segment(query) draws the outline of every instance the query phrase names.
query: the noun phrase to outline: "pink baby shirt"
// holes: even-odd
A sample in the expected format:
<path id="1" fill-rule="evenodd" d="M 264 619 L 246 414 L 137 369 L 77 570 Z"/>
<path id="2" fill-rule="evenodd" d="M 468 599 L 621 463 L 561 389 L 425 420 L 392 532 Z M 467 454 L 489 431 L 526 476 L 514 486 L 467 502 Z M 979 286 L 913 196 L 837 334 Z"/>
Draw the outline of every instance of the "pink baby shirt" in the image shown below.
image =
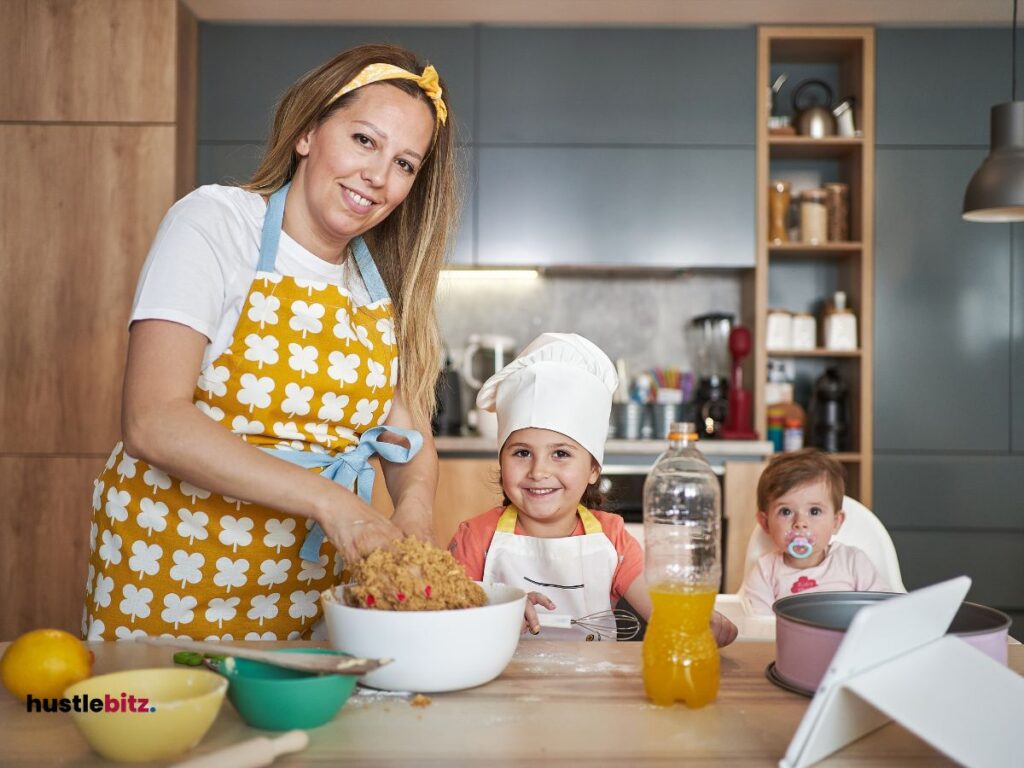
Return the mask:
<path id="1" fill-rule="evenodd" d="M 888 592 L 892 589 L 881 577 L 866 554 L 856 547 L 833 541 L 822 563 L 811 568 L 797 569 L 786 565 L 781 552 L 771 552 L 761 557 L 745 577 L 740 593 L 749 612 L 756 614 L 772 614 L 772 603 L 780 598 L 808 591 L 867 591 Z"/>

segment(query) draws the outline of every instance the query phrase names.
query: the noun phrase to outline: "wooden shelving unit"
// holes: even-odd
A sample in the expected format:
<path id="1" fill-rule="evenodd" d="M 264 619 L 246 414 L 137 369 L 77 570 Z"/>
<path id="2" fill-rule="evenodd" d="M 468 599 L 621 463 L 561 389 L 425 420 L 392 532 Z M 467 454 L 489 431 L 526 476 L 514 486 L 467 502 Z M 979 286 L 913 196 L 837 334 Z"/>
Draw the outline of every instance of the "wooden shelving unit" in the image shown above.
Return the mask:
<path id="1" fill-rule="evenodd" d="M 755 336 L 752 377 L 755 402 L 755 428 L 764 436 L 768 424 L 765 391 L 769 359 L 792 358 L 799 365 L 817 370 L 834 363 L 848 386 L 851 415 L 849 434 L 850 450 L 836 455 L 847 469 L 849 480 L 848 494 L 870 507 L 872 503 L 873 317 L 874 165 L 875 51 L 872 27 L 761 27 L 758 34 L 756 166 L 756 221 L 757 261 L 747 291 L 754 311 L 744 320 L 754 328 Z M 857 317 L 859 349 L 848 351 L 827 350 L 766 350 L 764 343 L 770 297 L 786 296 L 786 284 L 770 284 L 773 265 L 784 265 L 789 269 L 826 270 L 838 290 L 844 290 Z M 813 167 L 817 162 L 822 166 L 823 181 L 841 181 L 850 185 L 850 241 L 810 245 L 797 242 L 774 244 L 768 242 L 768 193 L 770 180 L 787 177 L 795 165 Z M 834 77 L 839 88 L 838 97 L 854 96 L 857 138 L 770 135 L 768 129 L 770 83 L 779 69 L 789 67 L 804 74 L 819 68 Z M 792 306 L 785 309 L 808 311 L 807 306 Z"/>

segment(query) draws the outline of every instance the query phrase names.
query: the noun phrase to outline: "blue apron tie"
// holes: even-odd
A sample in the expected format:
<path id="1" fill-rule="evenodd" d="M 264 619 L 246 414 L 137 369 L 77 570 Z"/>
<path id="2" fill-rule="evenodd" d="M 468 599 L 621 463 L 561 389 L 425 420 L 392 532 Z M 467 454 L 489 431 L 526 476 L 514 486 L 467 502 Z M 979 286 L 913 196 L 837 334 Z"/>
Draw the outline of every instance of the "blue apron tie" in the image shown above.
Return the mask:
<path id="1" fill-rule="evenodd" d="M 418 431 L 394 427 L 379 426 L 365 431 L 354 448 L 336 456 L 320 453 L 273 448 L 262 448 L 270 454 L 305 468 L 323 468 L 321 475 L 351 490 L 358 490 L 359 498 L 370 504 L 375 473 L 369 461 L 376 454 L 383 460 L 399 464 L 407 463 L 418 453 L 423 443 L 423 437 Z M 317 522 L 308 532 L 300 550 L 300 557 L 305 561 L 318 562 L 325 533 Z M 404 438 L 409 442 L 409 448 L 379 439 L 386 431 Z"/>

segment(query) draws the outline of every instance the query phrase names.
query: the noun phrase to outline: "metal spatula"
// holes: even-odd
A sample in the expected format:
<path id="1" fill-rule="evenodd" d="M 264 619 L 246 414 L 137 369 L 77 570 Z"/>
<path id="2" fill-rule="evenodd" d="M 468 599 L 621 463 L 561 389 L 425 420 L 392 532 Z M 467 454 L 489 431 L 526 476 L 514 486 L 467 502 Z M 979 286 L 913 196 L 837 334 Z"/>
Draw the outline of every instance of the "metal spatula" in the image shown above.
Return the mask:
<path id="1" fill-rule="evenodd" d="M 329 654 L 282 653 L 220 643 L 148 636 L 136 638 L 134 642 L 157 646 L 180 648 L 202 653 L 221 656 L 227 656 L 266 663 L 278 667 L 307 672 L 352 675 L 360 676 L 391 662 L 389 658 L 371 659 Z"/>

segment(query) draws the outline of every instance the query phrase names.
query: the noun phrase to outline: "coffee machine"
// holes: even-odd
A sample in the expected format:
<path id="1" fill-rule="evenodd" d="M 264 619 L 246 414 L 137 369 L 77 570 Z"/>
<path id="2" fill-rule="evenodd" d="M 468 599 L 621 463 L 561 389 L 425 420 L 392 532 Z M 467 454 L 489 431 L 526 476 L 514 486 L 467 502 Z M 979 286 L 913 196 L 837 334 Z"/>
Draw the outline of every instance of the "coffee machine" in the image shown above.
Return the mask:
<path id="1" fill-rule="evenodd" d="M 453 366 L 450 354 L 445 348 L 443 367 L 438 377 L 435 389 L 436 407 L 431 424 L 433 435 L 455 436 L 461 434 L 462 422 L 461 382 L 459 373 Z"/>
<path id="2" fill-rule="evenodd" d="M 699 436 L 706 438 L 718 438 L 728 417 L 728 377 L 730 358 L 728 343 L 735 316 L 728 313 L 709 313 L 692 318 L 687 328 L 687 340 L 698 381 L 695 403 L 696 419 Z"/>
<path id="3" fill-rule="evenodd" d="M 848 388 L 835 367 L 829 367 L 815 382 L 811 399 L 809 412 L 810 430 L 810 444 L 827 452 L 841 452 L 849 449 L 849 419 Z"/>

